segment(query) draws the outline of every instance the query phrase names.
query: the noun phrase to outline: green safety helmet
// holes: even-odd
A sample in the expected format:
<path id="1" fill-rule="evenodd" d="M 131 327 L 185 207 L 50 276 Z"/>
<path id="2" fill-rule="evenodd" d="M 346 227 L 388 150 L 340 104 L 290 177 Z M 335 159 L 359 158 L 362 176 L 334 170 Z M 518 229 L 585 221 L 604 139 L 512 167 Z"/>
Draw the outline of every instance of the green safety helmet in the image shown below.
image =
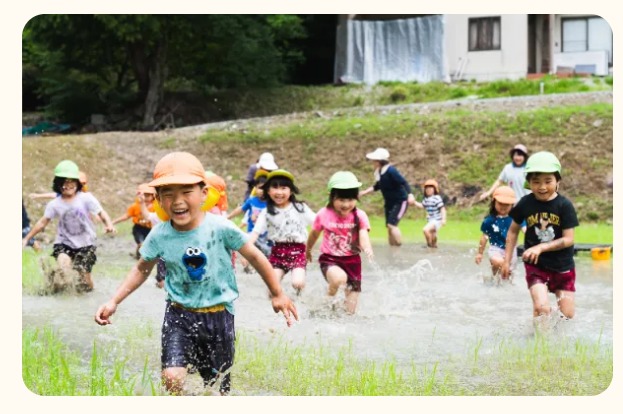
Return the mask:
<path id="1" fill-rule="evenodd" d="M 353 173 L 349 171 L 338 171 L 332 175 L 328 182 L 327 188 L 329 192 L 333 189 L 352 189 L 361 187 L 362 185 Z"/>
<path id="2" fill-rule="evenodd" d="M 267 177 L 267 181 L 275 177 L 284 177 L 294 182 L 295 180 L 294 176 L 289 171 L 282 169 L 278 169 L 268 173 Z"/>
<path id="3" fill-rule="evenodd" d="M 79 180 L 80 176 L 79 168 L 73 161 L 69 160 L 63 160 L 57 164 L 54 170 L 54 174 L 56 177 L 60 177 L 74 179 Z"/>
<path id="4" fill-rule="evenodd" d="M 561 174 L 561 165 L 559 160 L 552 152 L 542 151 L 534 154 L 528 158 L 524 172 L 525 177 L 530 173 L 556 173 Z M 524 187 L 530 189 L 529 184 L 526 180 Z"/>

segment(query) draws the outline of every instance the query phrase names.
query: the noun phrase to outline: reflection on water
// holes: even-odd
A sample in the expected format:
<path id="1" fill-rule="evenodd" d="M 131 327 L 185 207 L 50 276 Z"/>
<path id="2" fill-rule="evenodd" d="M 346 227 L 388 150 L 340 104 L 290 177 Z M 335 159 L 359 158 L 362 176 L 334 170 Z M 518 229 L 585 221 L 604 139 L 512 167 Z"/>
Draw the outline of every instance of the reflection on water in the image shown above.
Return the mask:
<path id="1" fill-rule="evenodd" d="M 265 286 L 257 274 L 247 274 L 238 269 L 240 297 L 236 302 L 236 330 L 267 340 L 275 333 L 295 344 L 309 344 L 320 339 L 336 348 L 350 343 L 353 353 L 362 357 L 385 359 L 392 356 L 398 362 L 429 363 L 464 355 L 480 340 L 482 353 L 506 339 L 522 342 L 533 336 L 532 304 L 525 284 L 523 266 L 519 266 L 513 283 L 503 283 L 499 286 L 484 281 L 491 273 L 485 261 L 479 266 L 474 263 L 474 249 L 467 246 L 443 246 L 433 251 L 417 245 L 407 245 L 397 249 L 381 246 L 375 246 L 375 263 L 368 263 L 364 258 L 362 291 L 357 312 L 353 317 L 334 310 L 325 293 L 327 285 L 316 262 L 308 264 L 307 285 L 300 297 L 295 297 L 288 274 L 283 281 L 286 291 L 296 302 L 301 320 L 288 330 L 284 318 L 272 311 Z M 110 297 L 121 281 L 97 273 L 97 265 L 95 269 L 96 290 L 90 294 L 78 297 L 70 296 L 23 296 L 23 326 L 52 326 L 58 331 L 65 342 L 89 355 L 95 340 L 114 348 L 124 349 L 118 338 L 133 337 L 130 333 L 139 332 L 145 354 L 136 357 L 142 364 L 147 353 L 158 367 L 160 343 L 159 335 L 164 309 L 164 292 L 156 288 L 152 277 L 120 305 L 111 326 L 99 327 L 92 320 L 98 306 Z M 588 256 L 578 256 L 576 260 L 576 318 L 565 325 L 564 333 L 571 337 L 611 344 L 613 328 L 613 300 L 612 261 L 594 261 Z M 555 297 L 550 295 L 550 302 L 555 306 Z M 102 251 L 102 262 L 108 259 Z M 133 261 L 128 257 L 128 270 Z"/>

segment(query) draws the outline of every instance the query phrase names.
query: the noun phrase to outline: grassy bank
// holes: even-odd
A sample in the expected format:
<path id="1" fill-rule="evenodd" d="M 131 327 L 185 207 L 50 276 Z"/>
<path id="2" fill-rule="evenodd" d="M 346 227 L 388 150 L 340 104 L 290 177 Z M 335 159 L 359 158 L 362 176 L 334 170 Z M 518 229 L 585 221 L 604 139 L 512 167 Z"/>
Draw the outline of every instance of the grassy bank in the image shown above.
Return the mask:
<path id="1" fill-rule="evenodd" d="M 571 396 L 599 394 L 608 387 L 612 379 L 613 347 L 598 342 L 592 343 L 538 335 L 523 344 L 502 341 L 490 352 L 483 352 L 480 341 L 476 338 L 465 356 L 430 364 L 398 363 L 391 355 L 381 362 L 356 357 L 348 346 L 337 348 L 321 343 L 311 345 L 294 346 L 276 337 L 265 342 L 243 332 L 238 335 L 236 359 L 232 372 L 234 395 L 339 396 L 400 396 L 531 395 Z M 25 385 L 33 392 L 40 395 L 166 395 L 155 379 L 160 376 L 151 360 L 158 355 L 146 355 L 142 370 L 135 370 L 122 357 L 101 351 L 102 347 L 95 342 L 88 361 L 82 361 L 79 355 L 61 342 L 51 328 L 38 329 L 25 328 L 22 337 L 22 373 Z M 140 342 L 134 337 L 130 346 L 140 347 Z M 132 355 L 135 349 L 125 350 Z"/>

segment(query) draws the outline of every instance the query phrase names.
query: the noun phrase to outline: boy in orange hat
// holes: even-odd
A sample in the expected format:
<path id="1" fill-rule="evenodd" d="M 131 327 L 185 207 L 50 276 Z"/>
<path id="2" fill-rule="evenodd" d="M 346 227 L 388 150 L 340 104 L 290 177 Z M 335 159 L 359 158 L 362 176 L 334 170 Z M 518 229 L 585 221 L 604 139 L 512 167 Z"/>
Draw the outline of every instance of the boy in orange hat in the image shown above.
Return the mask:
<path id="1" fill-rule="evenodd" d="M 141 203 L 138 198 L 141 197 L 150 213 L 154 211 L 153 203 L 156 193 L 155 189 L 145 183 L 138 185 L 136 193 L 137 198 L 133 204 L 129 206 L 127 212 L 113 220 L 113 225 L 127 220 L 132 219 L 133 223 L 132 233 L 136 244 L 135 258 L 138 260 L 140 247 L 152 228 L 152 224 L 150 219 L 142 214 L 141 207 Z"/>
<path id="2" fill-rule="evenodd" d="M 173 152 L 163 157 L 157 164 L 150 185 L 156 188 L 156 200 L 168 218 L 152 229 L 140 250 L 141 257 L 111 299 L 96 310 L 95 322 L 101 325 L 109 325 L 118 305 L 145 281 L 160 257 L 166 261 L 167 274 L 165 279 L 167 298 L 162 334 L 162 380 L 167 390 L 174 394 L 182 393 L 188 365 L 195 367 L 202 377 L 206 386 L 211 386 L 220 380 L 220 391 L 223 396 L 230 391 L 230 369 L 233 364 L 235 338 L 233 301 L 239 297 L 235 273 L 229 261 L 231 251 L 239 251 L 259 273 L 270 292 L 273 311 L 283 313 L 289 326 L 293 323 L 292 317 L 298 320 L 297 309 L 281 288 L 278 277 L 268 261 L 241 230 L 224 217 L 206 213 L 203 208 L 209 192 L 203 167 L 197 157 L 185 152 Z"/>

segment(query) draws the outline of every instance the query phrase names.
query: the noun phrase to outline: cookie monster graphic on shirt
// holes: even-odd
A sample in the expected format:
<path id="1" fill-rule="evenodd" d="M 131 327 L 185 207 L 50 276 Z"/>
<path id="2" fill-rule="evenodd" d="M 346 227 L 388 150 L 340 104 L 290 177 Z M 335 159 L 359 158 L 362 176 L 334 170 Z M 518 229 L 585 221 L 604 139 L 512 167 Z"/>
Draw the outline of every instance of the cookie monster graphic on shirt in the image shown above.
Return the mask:
<path id="1" fill-rule="evenodd" d="M 201 281 L 206 271 L 207 257 L 201 249 L 197 247 L 188 247 L 185 252 L 182 258 L 185 268 L 186 268 L 191 279 L 195 281 Z"/>

